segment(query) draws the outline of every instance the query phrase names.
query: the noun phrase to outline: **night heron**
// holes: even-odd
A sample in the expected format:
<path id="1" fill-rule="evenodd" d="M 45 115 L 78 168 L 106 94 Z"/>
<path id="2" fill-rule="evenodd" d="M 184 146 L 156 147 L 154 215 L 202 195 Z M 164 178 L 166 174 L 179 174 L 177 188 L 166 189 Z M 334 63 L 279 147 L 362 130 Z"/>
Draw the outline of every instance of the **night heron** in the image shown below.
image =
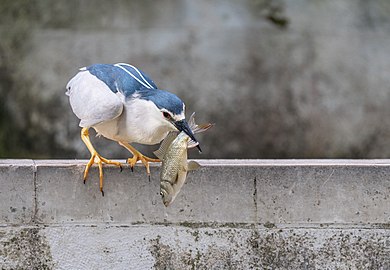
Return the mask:
<path id="1" fill-rule="evenodd" d="M 116 64 L 96 64 L 82 68 L 68 83 L 66 87 L 71 107 L 76 116 L 80 119 L 81 137 L 91 154 L 91 158 L 87 164 L 84 173 L 84 183 L 87 177 L 90 168 L 95 162 L 99 167 L 100 189 L 103 195 L 103 163 L 121 166 L 120 162 L 105 159 L 94 149 L 89 137 L 89 128 L 94 128 L 98 134 L 117 142 L 133 154 L 133 157 L 127 160 L 132 170 L 135 164 L 139 159 L 145 166 L 150 178 L 149 162 L 158 162 L 158 159 L 150 158 L 143 155 L 129 143 L 137 143 L 150 145 L 160 143 L 169 132 L 174 130 L 183 131 L 196 142 L 193 134 L 185 118 L 185 103 L 174 94 L 157 88 L 156 84 L 142 71 L 131 65 L 123 63 Z"/>

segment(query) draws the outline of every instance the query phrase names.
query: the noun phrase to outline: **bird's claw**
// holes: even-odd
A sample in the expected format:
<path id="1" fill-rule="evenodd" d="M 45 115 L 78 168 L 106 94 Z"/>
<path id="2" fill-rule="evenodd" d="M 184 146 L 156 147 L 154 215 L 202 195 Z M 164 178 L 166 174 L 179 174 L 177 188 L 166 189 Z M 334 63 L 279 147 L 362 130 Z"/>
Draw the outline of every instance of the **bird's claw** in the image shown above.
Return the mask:
<path id="1" fill-rule="evenodd" d="M 127 163 L 129 164 L 132 171 L 133 172 L 134 171 L 134 167 L 138 160 L 139 160 L 143 163 L 146 168 L 149 179 L 150 181 L 150 173 L 149 162 L 160 162 L 160 160 L 147 157 L 142 154 L 138 151 L 132 146 L 129 143 L 121 141 L 120 140 L 119 144 L 124 147 L 128 150 L 133 154 L 133 157 L 127 159 Z"/>
<path id="2" fill-rule="evenodd" d="M 89 170 L 93 164 L 97 164 L 99 168 L 100 189 L 102 196 L 104 196 L 103 185 L 103 163 L 115 165 L 120 167 L 121 172 L 122 171 L 122 167 L 120 163 L 121 162 L 113 161 L 109 160 L 104 158 L 101 156 L 96 152 L 94 152 L 91 157 L 85 168 L 83 180 L 83 181 L 85 185 L 88 176 Z"/>
<path id="3" fill-rule="evenodd" d="M 158 159 L 153 159 L 145 156 L 139 153 L 139 154 L 134 155 L 132 158 L 128 158 L 127 163 L 131 164 L 130 165 L 131 171 L 134 172 L 134 167 L 137 162 L 137 161 L 141 161 L 144 165 L 146 168 L 147 174 L 150 182 L 150 169 L 149 162 L 160 162 L 160 160 Z"/>
<path id="4" fill-rule="evenodd" d="M 88 162 L 84 171 L 83 180 L 83 181 L 85 185 L 88 176 L 89 170 L 93 164 L 97 164 L 99 168 L 99 172 L 100 188 L 102 194 L 104 197 L 103 184 L 103 163 L 115 165 L 120 167 L 121 172 L 122 171 L 122 167 L 120 162 L 114 161 L 109 160 L 104 158 L 97 153 L 92 144 L 89 137 L 89 133 L 88 128 L 83 127 L 81 131 L 81 138 L 87 147 L 91 154 L 91 158 Z"/>

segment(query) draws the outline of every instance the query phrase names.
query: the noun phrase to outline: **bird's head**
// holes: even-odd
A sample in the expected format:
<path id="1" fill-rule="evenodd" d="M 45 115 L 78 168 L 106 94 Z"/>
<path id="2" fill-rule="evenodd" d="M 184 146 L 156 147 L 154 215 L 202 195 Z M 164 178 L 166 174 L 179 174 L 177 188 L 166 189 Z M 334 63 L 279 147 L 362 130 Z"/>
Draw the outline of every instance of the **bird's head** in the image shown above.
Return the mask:
<path id="1" fill-rule="evenodd" d="M 161 122 L 168 126 L 173 130 L 183 131 L 185 133 L 195 142 L 197 141 L 194 135 L 185 118 L 185 105 L 183 101 L 178 97 L 175 94 L 162 90 L 157 89 L 152 91 L 150 90 L 144 92 L 146 93 L 141 93 L 141 98 L 147 100 L 152 101 L 156 107 L 158 111 L 156 111 L 157 115 Z M 201 149 L 198 143 L 197 147 L 201 153 Z"/>

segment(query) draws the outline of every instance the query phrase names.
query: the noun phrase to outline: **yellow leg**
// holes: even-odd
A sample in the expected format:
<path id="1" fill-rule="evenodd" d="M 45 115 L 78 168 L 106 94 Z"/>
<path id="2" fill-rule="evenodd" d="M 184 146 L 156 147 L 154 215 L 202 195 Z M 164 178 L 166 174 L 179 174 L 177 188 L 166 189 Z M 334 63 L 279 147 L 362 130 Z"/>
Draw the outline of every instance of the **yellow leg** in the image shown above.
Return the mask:
<path id="1" fill-rule="evenodd" d="M 95 163 L 98 164 L 99 168 L 100 190 L 101 191 L 103 196 L 104 196 L 103 185 L 103 162 L 107 164 L 112 164 L 118 166 L 122 169 L 120 162 L 112 161 L 104 158 L 99 154 L 97 152 L 92 145 L 91 141 L 90 141 L 88 128 L 82 128 L 81 133 L 81 138 L 87 147 L 91 154 L 91 157 L 85 168 L 84 175 L 83 179 L 85 184 L 86 179 L 87 179 L 90 167 Z"/>
<path id="2" fill-rule="evenodd" d="M 147 157 L 142 154 L 127 142 L 120 141 L 119 144 L 124 147 L 133 154 L 133 157 L 128 159 L 127 158 L 127 163 L 129 163 L 131 167 L 132 172 L 133 170 L 133 168 L 137 161 L 139 160 L 143 163 L 146 168 L 147 172 L 147 174 L 149 177 L 150 179 L 150 173 L 149 162 L 160 162 L 160 160 Z"/>

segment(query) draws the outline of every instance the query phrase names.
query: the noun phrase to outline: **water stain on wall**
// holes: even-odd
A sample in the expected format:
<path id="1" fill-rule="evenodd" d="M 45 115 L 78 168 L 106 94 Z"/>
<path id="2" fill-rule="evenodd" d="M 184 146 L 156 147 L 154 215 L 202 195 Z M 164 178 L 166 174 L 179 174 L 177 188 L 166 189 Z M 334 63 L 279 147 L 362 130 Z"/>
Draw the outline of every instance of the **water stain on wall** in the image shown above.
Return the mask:
<path id="1" fill-rule="evenodd" d="M 50 247 L 42 233 L 40 228 L 24 228 L 20 229 L 14 229 L 7 232 L 0 232 L 0 264 L 3 269 L 53 269 L 55 265 L 52 258 Z"/>

